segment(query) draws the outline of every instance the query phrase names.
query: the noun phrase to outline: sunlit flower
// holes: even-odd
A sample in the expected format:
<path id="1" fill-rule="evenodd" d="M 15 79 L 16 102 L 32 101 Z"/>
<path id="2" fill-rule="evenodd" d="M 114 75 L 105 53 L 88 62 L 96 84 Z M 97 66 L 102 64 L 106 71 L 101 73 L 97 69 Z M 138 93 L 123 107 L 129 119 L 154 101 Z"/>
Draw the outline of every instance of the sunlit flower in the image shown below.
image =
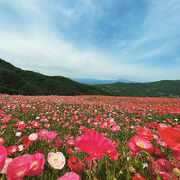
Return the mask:
<path id="1" fill-rule="evenodd" d="M 33 142 L 33 141 L 37 141 L 38 137 L 38 133 L 32 133 L 32 134 L 28 136 L 28 139 Z"/>
<path id="2" fill-rule="evenodd" d="M 21 132 L 17 132 L 16 135 L 18 137 L 19 137 L 23 134 Z"/>
<path id="3" fill-rule="evenodd" d="M 18 151 L 21 152 L 24 148 L 24 146 L 22 144 L 18 146 Z"/>
<path id="4" fill-rule="evenodd" d="M 48 163 L 51 164 L 49 165 L 55 169 L 62 169 L 64 167 L 65 163 L 65 159 L 64 155 L 60 152 L 56 152 L 56 153 L 51 152 L 50 154 L 49 152 L 47 159 L 48 159 Z"/>
<path id="5" fill-rule="evenodd" d="M 6 173 L 8 180 L 23 179 L 23 178 L 30 169 L 31 167 L 32 160 L 31 155 L 27 154 L 25 154 L 21 156 L 15 158 L 8 164 Z"/>
<path id="6" fill-rule="evenodd" d="M 7 167 L 8 165 L 12 160 L 12 158 L 6 158 L 6 160 L 5 164 L 3 168 L 0 172 L 2 174 L 6 174 Z"/>
<path id="7" fill-rule="evenodd" d="M 41 153 L 36 153 L 30 157 L 32 157 L 31 169 L 30 167 L 30 169 L 27 173 L 28 177 L 29 176 L 41 175 L 42 170 L 44 169 L 45 159 L 44 155 Z"/>
<path id="8" fill-rule="evenodd" d="M 152 153 L 153 151 L 153 147 L 151 143 L 151 142 L 144 138 L 139 136 L 135 136 L 131 138 L 131 143 L 134 143 L 136 145 L 135 149 L 143 150 L 149 153 Z"/>

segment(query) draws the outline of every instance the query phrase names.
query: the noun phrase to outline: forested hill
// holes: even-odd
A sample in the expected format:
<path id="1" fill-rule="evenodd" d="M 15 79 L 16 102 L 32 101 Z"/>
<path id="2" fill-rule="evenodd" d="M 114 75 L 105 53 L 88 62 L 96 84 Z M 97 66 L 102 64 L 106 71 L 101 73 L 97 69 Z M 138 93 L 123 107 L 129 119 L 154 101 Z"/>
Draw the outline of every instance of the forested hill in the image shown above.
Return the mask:
<path id="1" fill-rule="evenodd" d="M 38 73 L 31 71 L 23 70 L 14 66 L 11 64 L 1 59 L 0 60 L 0 93 L 3 94 L 25 95 L 108 95 L 108 93 L 102 92 L 104 91 L 98 89 L 95 87 L 83 84 L 76 82 L 64 77 L 60 76 L 48 76 Z"/>
<path id="2" fill-rule="evenodd" d="M 104 84 L 94 85 L 94 87 L 96 87 L 104 91 L 105 91 L 114 96 L 126 96 L 143 97 L 147 97 L 145 96 L 152 97 L 180 97 L 180 80 L 161 80 L 163 81 L 159 81 L 147 83 L 125 83 L 119 82 L 111 84 Z"/>

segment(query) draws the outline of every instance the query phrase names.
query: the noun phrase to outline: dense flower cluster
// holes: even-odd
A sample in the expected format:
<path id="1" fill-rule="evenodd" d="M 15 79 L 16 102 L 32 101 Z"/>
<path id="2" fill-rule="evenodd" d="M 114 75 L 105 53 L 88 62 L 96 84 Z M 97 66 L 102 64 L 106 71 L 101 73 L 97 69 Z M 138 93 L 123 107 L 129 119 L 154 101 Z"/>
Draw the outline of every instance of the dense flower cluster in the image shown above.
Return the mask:
<path id="1" fill-rule="evenodd" d="M 0 95 L 0 169 L 1 179 L 18 180 L 35 177 L 41 179 L 73 180 L 88 179 L 104 180 L 113 179 L 122 179 L 143 180 L 147 179 L 178 180 L 180 177 L 180 126 L 179 122 L 180 116 L 180 99 L 172 98 L 140 98 L 97 96 L 76 96 L 72 97 L 54 96 L 18 96 Z"/>

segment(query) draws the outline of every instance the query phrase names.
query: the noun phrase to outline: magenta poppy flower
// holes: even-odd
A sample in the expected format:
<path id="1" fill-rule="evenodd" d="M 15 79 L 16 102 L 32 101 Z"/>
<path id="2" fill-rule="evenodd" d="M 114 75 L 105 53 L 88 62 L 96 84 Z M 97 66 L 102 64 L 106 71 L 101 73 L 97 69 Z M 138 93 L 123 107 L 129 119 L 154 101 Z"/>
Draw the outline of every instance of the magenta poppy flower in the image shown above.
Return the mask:
<path id="1" fill-rule="evenodd" d="M 75 146 L 79 148 L 80 150 L 89 154 L 93 157 L 98 158 L 104 157 L 103 156 L 103 154 L 105 154 L 112 158 L 113 160 L 117 160 L 118 158 L 118 153 L 111 140 L 107 138 L 95 131 L 96 132 L 91 132 L 85 133 L 82 135 L 76 138 L 75 142 Z"/>
<path id="2" fill-rule="evenodd" d="M 23 178 L 30 169 L 31 169 L 32 159 L 31 155 L 27 154 L 25 154 L 21 156 L 15 158 L 8 164 L 6 174 L 8 180 L 13 180 L 18 179 L 16 180 L 22 179 L 23 179 Z"/>
<path id="3" fill-rule="evenodd" d="M 41 131 L 40 129 L 39 136 L 42 141 L 46 136 L 46 135 L 48 132 L 49 131 L 45 129 L 42 129 Z"/>
<path id="4" fill-rule="evenodd" d="M 74 141 L 75 140 L 69 140 L 65 143 L 69 146 L 73 146 L 75 144 Z"/>
<path id="5" fill-rule="evenodd" d="M 6 150 L 6 148 L 4 146 L 0 145 L 0 172 L 2 170 L 5 164 L 7 155 Z"/>
<path id="6" fill-rule="evenodd" d="M 51 141 L 55 139 L 57 135 L 58 134 L 53 131 L 49 131 L 46 135 L 46 138 Z"/>
<path id="7" fill-rule="evenodd" d="M 32 157 L 31 169 L 27 172 L 28 177 L 29 176 L 33 176 L 38 175 L 40 176 L 43 169 L 44 169 L 45 159 L 44 155 L 41 153 L 36 153 L 30 157 Z"/>
<path id="8" fill-rule="evenodd" d="M 79 175 L 73 172 L 69 172 L 65 174 L 61 177 L 56 180 L 80 180 L 80 179 Z"/>

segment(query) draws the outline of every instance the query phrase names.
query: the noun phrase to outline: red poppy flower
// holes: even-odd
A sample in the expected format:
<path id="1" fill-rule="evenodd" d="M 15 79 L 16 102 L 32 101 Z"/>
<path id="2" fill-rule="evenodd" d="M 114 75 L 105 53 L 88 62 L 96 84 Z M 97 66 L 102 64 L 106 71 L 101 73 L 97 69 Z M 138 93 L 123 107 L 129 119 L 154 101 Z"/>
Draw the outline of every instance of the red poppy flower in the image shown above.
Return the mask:
<path id="1" fill-rule="evenodd" d="M 8 146 L 10 147 L 6 148 L 7 154 L 7 156 L 11 155 L 15 153 L 19 150 L 18 146 L 14 145 L 11 145 L 13 146 Z"/>
<path id="2" fill-rule="evenodd" d="M 132 180 L 146 180 L 138 173 L 136 173 Z"/>
<path id="3" fill-rule="evenodd" d="M 25 136 L 23 137 L 18 141 L 24 144 L 25 145 L 25 149 L 29 148 L 29 147 L 31 143 L 30 139 L 29 141 L 29 136 Z"/>
<path id="4" fill-rule="evenodd" d="M 137 133 L 138 135 L 147 139 L 148 140 L 153 139 L 153 136 L 150 130 L 146 128 L 139 128 L 139 131 Z"/>
<path id="5" fill-rule="evenodd" d="M 175 128 L 166 127 L 168 128 L 160 129 L 159 130 L 159 134 L 161 138 L 169 147 L 170 148 L 174 150 L 180 150 L 180 130 L 174 129 Z"/>
<path id="6" fill-rule="evenodd" d="M 84 170 L 84 166 L 83 162 L 76 157 L 77 156 L 71 156 L 73 157 L 69 158 L 68 163 L 68 167 L 71 168 L 72 171 L 78 174 L 82 174 Z"/>
<path id="7" fill-rule="evenodd" d="M 61 147 L 59 146 L 62 146 L 63 140 L 61 138 L 58 137 L 53 141 L 55 148 Z"/>

